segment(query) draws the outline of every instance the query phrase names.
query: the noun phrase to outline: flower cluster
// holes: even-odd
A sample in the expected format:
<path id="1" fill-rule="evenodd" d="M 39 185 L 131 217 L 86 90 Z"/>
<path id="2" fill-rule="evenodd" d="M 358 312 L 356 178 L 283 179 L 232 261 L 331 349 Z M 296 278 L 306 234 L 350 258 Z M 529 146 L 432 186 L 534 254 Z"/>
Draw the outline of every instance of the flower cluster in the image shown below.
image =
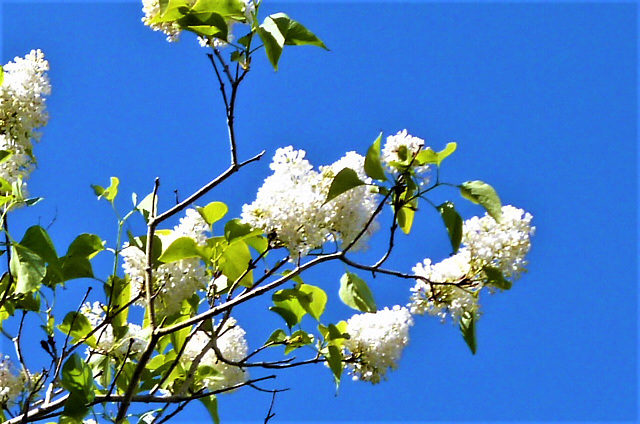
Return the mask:
<path id="1" fill-rule="evenodd" d="M 13 365 L 8 356 L 5 356 L 0 362 L 0 405 L 5 406 L 19 395 L 24 388 L 25 380 L 23 376 L 17 375 L 14 372 Z"/>
<path id="2" fill-rule="evenodd" d="M 154 273 L 153 289 L 160 292 L 155 301 L 156 309 L 163 315 L 168 316 L 180 311 L 183 302 L 199 290 L 205 290 L 209 282 L 206 270 L 199 258 L 188 258 L 158 266 Z M 189 209 L 172 232 L 157 232 L 164 248 L 168 247 L 172 242 L 181 237 L 190 237 L 198 244 L 203 245 L 206 240 L 206 232 L 209 228 L 199 212 L 194 209 Z M 129 276 L 132 285 L 131 299 L 140 297 L 139 304 L 144 306 L 144 288 L 146 261 L 145 252 L 138 247 L 126 243 L 121 253 L 124 259 L 123 270 Z"/>
<path id="3" fill-rule="evenodd" d="M 228 364 L 222 361 L 236 362 L 240 361 L 248 355 L 248 345 L 245 337 L 246 333 L 236 322 L 234 318 L 228 318 L 221 328 L 216 328 L 216 332 L 220 331 L 217 339 L 213 340 L 210 334 L 204 331 L 197 331 L 186 344 L 182 357 L 183 365 L 188 369 L 195 360 L 199 367 L 211 367 L 214 372 L 210 375 L 203 378 L 202 383 L 209 391 L 221 390 L 244 382 L 248 378 L 248 373 L 240 367 Z M 222 360 L 215 354 L 214 345 L 221 354 Z"/>
<path id="4" fill-rule="evenodd" d="M 408 309 L 396 305 L 392 309 L 386 308 L 375 313 L 356 314 L 347 321 L 347 331 L 351 338 L 345 341 L 344 346 L 351 354 L 358 358 L 358 362 L 347 364 L 348 371 L 352 375 L 354 380 L 361 380 L 370 382 L 374 384 L 378 383 L 385 378 L 388 369 L 396 369 L 403 349 L 409 344 L 409 327 L 413 325 L 413 319 Z"/>
<path id="5" fill-rule="evenodd" d="M 128 324 L 127 333 L 117 341 L 114 335 L 112 324 L 106 324 L 101 329 L 94 333 L 97 343 L 97 349 L 87 349 L 87 355 L 94 352 L 102 354 L 110 353 L 124 359 L 126 355 L 133 357 L 142 352 L 146 345 L 148 336 L 139 325 L 133 324 Z M 90 303 L 88 302 L 81 307 L 80 311 L 88 320 L 93 329 L 102 325 L 105 319 L 105 313 L 106 307 L 99 302 Z"/>
<path id="6" fill-rule="evenodd" d="M 153 30 L 164 32 L 167 36 L 167 41 L 172 42 L 178 41 L 181 30 L 180 25 L 174 21 L 155 23 L 153 21 L 159 14 L 161 10 L 160 4 L 160 0 L 142 0 L 144 17 L 142 18 L 142 22 Z M 250 22 L 253 18 L 253 14 L 255 11 L 255 5 L 254 0 L 243 0 L 244 6 L 243 12 L 246 21 Z M 198 40 L 202 46 L 210 45 L 214 47 L 219 47 L 225 45 L 224 41 L 211 37 L 207 37 L 201 36 Z M 228 39 L 230 42 L 232 38 L 230 33 L 232 25 L 237 21 L 230 19 L 226 21 L 229 32 Z M 184 0 L 185 4 L 190 7 L 196 3 L 196 0 Z"/>
<path id="7" fill-rule="evenodd" d="M 481 218 L 475 217 L 464 222 L 463 227 L 462 245 L 456 254 L 436 264 L 432 264 L 430 258 L 412 268 L 415 275 L 423 278 L 418 280 L 413 288 L 409 306 L 412 313 L 419 314 L 427 313 L 440 316 L 444 320 L 448 314 L 456 322 L 465 311 L 478 315 L 477 297 L 479 291 L 487 281 L 488 277 L 484 268 L 490 266 L 500 271 L 505 278 L 517 279 L 525 269 L 526 262 L 524 258 L 530 248 L 530 239 L 536 228 L 531 226 L 532 216 L 521 209 L 508 205 L 502 207 L 502 220 L 500 224 L 487 214 Z"/>
<path id="8" fill-rule="evenodd" d="M 35 160 L 32 153 L 32 140 L 39 141 L 40 135 L 36 130 L 46 125 L 48 118 L 46 111 L 45 98 L 52 90 L 46 73 L 49 69 L 49 64 L 44 58 L 44 54 L 39 50 L 33 50 L 23 58 L 17 57 L 3 67 L 4 73 L 4 79 L 0 89 L 0 151 L 4 151 L 10 154 L 0 161 L 0 177 L 13 184 L 18 181 L 22 181 L 22 191 L 26 189 L 24 182 L 34 167 Z"/>
<path id="9" fill-rule="evenodd" d="M 409 135 L 406 129 L 399 132 L 395 135 L 388 136 L 381 152 L 381 157 L 382 161 L 386 166 L 388 171 L 395 174 L 398 174 L 398 164 L 403 163 L 416 157 L 420 151 L 424 148 L 425 140 Z M 414 168 L 415 174 L 421 174 L 429 171 L 429 166 L 419 166 Z M 427 179 L 422 183 L 428 183 Z"/>
<path id="10" fill-rule="evenodd" d="M 345 168 L 352 168 L 365 183 L 370 184 L 372 180 L 364 173 L 364 158 L 355 152 L 350 152 L 332 165 L 321 167 L 318 173 L 305 158 L 305 152 L 288 146 L 277 150 L 270 167 L 273 171 L 273 175 L 269 176 L 259 190 L 254 203 L 243 205 L 242 220 L 268 234 L 274 234 L 279 242 L 288 249 L 293 259 L 306 255 L 309 251 L 320 247 L 327 241 L 333 240 L 344 247 L 350 245 L 366 229 L 358 239 L 355 248 L 364 246 L 366 240 L 376 228 L 375 223 L 367 227 L 377 206 L 377 194 L 366 185 L 354 188 L 326 202 L 330 187 L 336 174 Z"/>

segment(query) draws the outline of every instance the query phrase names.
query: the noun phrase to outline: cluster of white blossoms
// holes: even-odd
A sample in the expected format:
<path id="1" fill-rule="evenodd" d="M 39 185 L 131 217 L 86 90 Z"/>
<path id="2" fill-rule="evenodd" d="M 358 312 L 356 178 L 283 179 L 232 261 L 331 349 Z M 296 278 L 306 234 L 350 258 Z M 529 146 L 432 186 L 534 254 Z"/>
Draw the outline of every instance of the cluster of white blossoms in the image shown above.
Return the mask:
<path id="1" fill-rule="evenodd" d="M 27 189 L 24 181 L 33 169 L 35 161 L 32 152 L 32 141 L 39 141 L 40 133 L 36 130 L 46 125 L 48 118 L 46 111 L 45 98 L 51 91 L 50 83 L 46 73 L 49 69 L 49 64 L 44 58 L 44 54 L 39 50 L 33 50 L 23 58 L 17 57 L 12 61 L 3 66 L 4 77 L 0 90 L 0 150 L 9 152 L 10 156 L 0 163 L 0 177 L 11 183 L 21 180 L 23 192 Z"/>
<path id="2" fill-rule="evenodd" d="M 173 21 L 157 23 L 152 23 L 153 19 L 158 16 L 161 10 L 160 4 L 160 0 L 142 0 L 143 7 L 142 10 L 144 14 L 142 21 L 145 25 L 149 26 L 153 31 L 160 31 L 167 35 L 167 41 L 174 42 L 179 40 L 181 29 L 177 22 Z M 254 0 L 243 0 L 244 6 L 243 12 L 247 22 L 251 22 L 255 8 Z M 210 45 L 214 47 L 220 47 L 225 45 L 224 41 L 211 37 L 202 37 L 198 39 L 202 46 Z M 237 21 L 230 19 L 226 21 L 229 34 L 227 38 L 231 41 L 232 39 L 231 31 L 232 25 Z M 185 3 L 190 7 L 196 3 L 196 0 L 185 0 Z"/>
<path id="3" fill-rule="evenodd" d="M 525 256 L 530 249 L 530 239 L 536 228 L 531 226 L 532 215 L 520 209 L 507 205 L 502 207 L 502 223 L 497 223 L 495 219 L 486 214 L 482 218 L 474 217 L 464 222 L 461 247 L 456 254 L 433 265 L 430 259 L 425 259 L 423 263 L 418 263 L 413 269 L 414 274 L 430 281 L 418 280 L 413 288 L 409 306 L 413 314 L 428 314 L 440 316 L 444 320 L 448 314 L 455 323 L 465 311 L 478 315 L 477 296 L 487 278 L 484 268 L 488 266 L 498 269 L 505 278 L 516 279 L 526 270 Z"/>
<path id="4" fill-rule="evenodd" d="M 413 158 L 424 148 L 425 144 L 424 140 L 408 134 L 406 129 L 399 132 L 395 135 L 388 136 L 381 152 L 381 157 L 382 161 L 386 166 L 388 171 L 397 175 L 398 169 L 392 163 L 404 162 L 408 159 Z M 429 165 L 415 167 L 414 170 L 417 174 L 426 173 L 429 169 Z M 428 179 L 422 182 L 427 183 Z"/>
<path id="5" fill-rule="evenodd" d="M 489 265 L 501 270 L 505 277 L 517 279 L 521 273 L 526 271 L 525 255 L 530 251 L 530 237 L 535 233 L 535 227 L 531 226 L 532 215 L 524 210 L 506 204 L 502 209 L 502 219 L 500 224 L 486 214 L 483 218 L 475 217 L 465 221 L 463 228 L 463 243 L 470 252 L 471 256 L 485 265 Z"/>
<path id="6" fill-rule="evenodd" d="M 198 361 L 198 367 L 206 366 L 212 368 L 216 373 L 203 379 L 204 386 L 210 391 L 221 390 L 244 382 L 248 377 L 248 372 L 240 367 L 225 363 L 217 356 L 213 348 L 214 342 L 209 334 L 204 331 L 197 331 L 186 344 L 181 360 L 187 370 L 194 361 Z M 239 362 L 248 355 L 248 345 L 245 337 L 246 333 L 233 318 L 229 318 L 224 323 L 215 342 L 216 346 L 224 360 L 232 362 Z"/>
<path id="7" fill-rule="evenodd" d="M 305 152 L 288 147 L 277 149 L 270 167 L 273 171 L 272 175 L 266 178 L 253 203 L 243 205 L 242 220 L 255 228 L 259 228 L 266 234 L 274 234 L 279 242 L 286 246 L 294 260 L 332 240 L 344 247 L 350 245 L 363 230 L 372 217 L 377 205 L 377 193 L 366 184 L 350 190 L 326 202 L 330 187 L 336 174 L 345 168 L 350 168 L 356 172 L 361 180 L 368 184 L 372 183 L 364 171 L 364 157 L 354 152 L 349 152 L 334 164 L 321 167 L 318 173 L 305 158 Z M 357 241 L 353 248 L 364 248 L 366 239 L 378 228 L 374 221 Z"/>
<path id="8" fill-rule="evenodd" d="M 6 406 L 8 402 L 11 402 L 21 393 L 24 388 L 25 383 L 25 379 L 22 375 L 15 374 L 13 364 L 8 356 L 4 356 L 2 360 L 0 360 L 0 406 Z"/>
<path id="9" fill-rule="evenodd" d="M 108 353 L 123 358 L 128 354 L 131 357 L 135 357 L 143 351 L 150 335 L 142 329 L 139 325 L 133 324 L 128 324 L 127 332 L 121 339 L 116 342 L 111 324 L 107 324 L 93 334 L 97 341 L 97 349 L 87 348 L 87 355 L 94 353 L 104 354 Z M 80 311 L 89 321 L 93 329 L 104 323 L 106 306 L 98 302 L 91 303 L 87 302 L 81 307 Z"/>
<path id="10" fill-rule="evenodd" d="M 367 313 L 354 315 L 347 322 L 347 331 L 350 336 L 344 343 L 345 349 L 360 360 L 355 363 L 347 363 L 347 370 L 353 376 L 353 380 L 367 381 L 375 384 L 386 378 L 387 369 L 396 369 L 403 349 L 409 344 L 409 327 L 413 325 L 413 319 L 408 309 L 397 305 L 391 309 L 385 308 L 374 313 Z"/>
<path id="11" fill-rule="evenodd" d="M 155 299 L 156 310 L 163 315 L 168 316 L 180 311 L 183 301 L 189 298 L 199 290 L 205 290 L 209 282 L 206 270 L 199 258 L 188 258 L 158 266 L 154 273 L 153 290 L 159 290 L 159 294 Z M 205 244 L 209 227 L 197 210 L 189 209 L 171 233 L 157 232 L 164 248 L 168 247 L 172 242 L 181 237 L 190 237 L 199 245 Z M 123 270 L 129 277 L 131 281 L 131 298 L 139 297 L 144 291 L 146 260 L 145 252 L 136 246 L 125 243 L 121 254 L 124 259 Z M 143 294 L 137 304 L 145 306 L 145 299 Z"/>

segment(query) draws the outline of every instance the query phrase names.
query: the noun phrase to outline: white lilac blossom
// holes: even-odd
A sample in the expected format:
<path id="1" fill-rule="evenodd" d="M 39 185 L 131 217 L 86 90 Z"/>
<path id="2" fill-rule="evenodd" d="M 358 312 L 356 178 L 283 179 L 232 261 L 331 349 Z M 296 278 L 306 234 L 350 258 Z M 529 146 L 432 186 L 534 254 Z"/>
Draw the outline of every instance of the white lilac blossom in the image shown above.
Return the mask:
<path id="1" fill-rule="evenodd" d="M 236 366 L 225 363 L 216 355 L 211 335 L 204 331 L 197 331 L 186 344 L 181 360 L 187 370 L 194 361 L 198 361 L 198 367 L 207 366 L 213 368 L 214 374 L 203 379 L 203 385 L 210 391 L 221 390 L 244 382 L 248 377 L 248 372 Z M 248 353 L 248 345 L 245 337 L 246 333 L 233 318 L 228 318 L 220 329 L 219 335 L 215 341 L 215 345 L 225 361 L 238 362 L 245 358 Z"/>
<path id="2" fill-rule="evenodd" d="M 338 196 L 327 203 L 326 201 L 330 186 L 336 174 L 346 167 L 353 169 L 366 184 L 371 182 L 364 172 L 364 158 L 354 152 L 350 152 L 332 165 L 321 167 L 318 173 L 305 158 L 305 152 L 288 146 L 277 150 L 270 167 L 273 171 L 272 175 L 266 178 L 253 203 L 243 205 L 242 220 L 250 225 L 276 237 L 278 241 L 288 249 L 293 260 L 305 255 L 311 250 L 319 248 L 327 241 L 335 241 L 343 246 L 348 245 L 358 236 L 372 217 L 376 207 L 376 193 L 372 192 L 368 186 L 360 186 Z M 372 224 L 358 241 L 359 247 L 364 247 L 366 238 L 374 231 L 376 224 Z"/>
<path id="3" fill-rule="evenodd" d="M 104 354 L 108 353 L 123 358 L 128 355 L 131 357 L 135 357 L 142 352 L 147 343 L 148 335 L 139 325 L 129 323 L 127 326 L 127 331 L 117 342 L 114 336 L 113 328 L 111 324 L 107 324 L 93 334 L 97 342 L 97 349 L 87 348 L 87 355 L 94 353 Z M 106 306 L 98 302 L 91 303 L 87 302 L 81 307 L 80 311 L 88 320 L 93 329 L 103 324 L 106 316 Z"/>
<path id="4" fill-rule="evenodd" d="M 474 259 L 482 262 L 483 265 L 489 265 L 500 269 L 506 277 L 518 278 L 522 272 L 526 271 L 525 255 L 530 251 L 530 237 L 535 233 L 535 227 L 531 226 L 532 215 L 511 205 L 502 206 L 502 219 L 500 224 L 487 214 L 481 218 L 474 217 L 464 222 L 462 241 Z"/>
<path id="5" fill-rule="evenodd" d="M 399 132 L 395 135 L 388 136 L 381 152 L 381 157 L 382 161 L 386 166 L 389 172 L 397 174 L 398 170 L 393 163 L 404 162 L 408 159 L 414 158 L 425 146 L 425 141 L 419 138 L 408 134 L 406 129 Z M 429 165 L 414 167 L 414 171 L 418 174 L 424 173 L 429 170 Z M 423 184 L 428 182 L 428 178 L 423 176 L 424 180 Z"/>
<path id="6" fill-rule="evenodd" d="M 145 25 L 149 26 L 153 31 L 160 31 L 167 35 L 167 41 L 172 42 L 178 41 L 181 32 L 181 28 L 177 22 L 173 21 L 158 23 L 152 23 L 153 19 L 157 17 L 160 12 L 160 0 L 142 0 L 143 7 L 142 10 L 144 14 L 142 21 Z M 223 47 L 227 45 L 225 42 L 214 37 L 199 36 L 198 40 L 201 46 Z M 250 23 L 253 18 L 253 14 L 255 11 L 255 5 L 254 0 L 243 0 L 244 6 L 243 11 L 245 20 Z M 237 21 L 230 19 L 226 21 L 229 33 L 227 39 L 231 42 L 233 38 L 231 31 L 233 24 Z M 196 3 L 196 0 L 185 0 L 186 4 L 191 7 Z"/>
<path id="7" fill-rule="evenodd" d="M 409 307 L 412 313 L 419 314 L 427 313 L 440 316 L 444 320 L 448 314 L 455 323 L 465 311 L 478 315 L 477 297 L 479 291 L 488 278 L 484 267 L 492 267 L 500 271 L 505 278 L 515 281 L 526 268 L 525 256 L 530 249 L 530 237 L 534 234 L 535 228 L 531 226 L 532 215 L 520 209 L 507 205 L 502 207 L 502 222 L 498 223 L 486 213 L 482 218 L 474 217 L 464 222 L 463 227 L 462 243 L 458 252 L 454 255 L 434 265 L 429 258 L 413 267 L 414 274 L 420 277 L 412 289 Z"/>
<path id="8" fill-rule="evenodd" d="M 165 316 L 169 316 L 180 311 L 183 302 L 199 290 L 205 290 L 209 281 L 205 268 L 199 258 L 188 258 L 158 266 L 153 273 L 154 278 L 153 289 L 160 291 L 154 303 L 157 310 Z M 124 258 L 123 269 L 130 279 L 131 283 L 131 299 L 140 296 L 139 304 L 145 306 L 145 297 L 140 295 L 144 290 L 146 259 L 145 252 L 138 247 L 125 243 L 121 254 Z M 196 209 L 189 209 L 174 230 L 168 233 L 157 232 L 164 248 L 168 247 L 172 242 L 181 237 L 190 237 L 198 244 L 203 245 L 206 240 L 206 233 L 209 227 Z"/>
<path id="9" fill-rule="evenodd" d="M 354 315 L 347 322 L 347 332 L 351 337 L 344 342 L 344 347 L 353 355 L 358 358 L 358 362 L 352 363 L 347 363 L 347 370 L 352 376 L 354 380 L 363 380 L 375 384 L 386 378 L 387 369 L 396 369 L 403 349 L 409 344 L 409 327 L 413 325 L 413 320 L 411 314 L 406 308 L 396 305 L 392 309 L 386 308 L 375 313 L 367 313 Z"/>
<path id="10" fill-rule="evenodd" d="M 4 356 L 2 360 L 0 360 L 0 406 L 5 406 L 9 403 L 15 400 L 24 388 L 25 382 L 25 378 L 21 375 L 15 373 L 15 370 L 12 362 L 8 356 Z"/>
<path id="11" fill-rule="evenodd" d="M 44 54 L 39 50 L 33 50 L 23 58 L 19 57 L 3 66 L 4 79 L 0 89 L 0 150 L 11 153 L 4 161 L 0 162 L 0 177 L 11 183 L 22 181 L 22 190 L 27 189 L 24 182 L 34 167 L 35 159 L 32 153 L 32 141 L 40 140 L 40 134 L 37 130 L 47 124 L 48 118 L 46 110 L 45 99 L 51 92 L 51 86 L 46 72 L 49 70 L 49 64 L 44 58 Z"/>
<path id="12" fill-rule="evenodd" d="M 454 321 L 460 318 L 465 311 L 477 311 L 477 300 L 475 294 L 478 286 L 468 285 L 460 287 L 450 284 L 430 284 L 423 280 L 418 279 L 412 290 L 409 307 L 412 314 L 418 314 L 422 315 L 426 313 L 439 316 L 444 320 L 449 314 Z M 415 275 L 426 279 L 431 282 L 460 284 L 472 273 L 469 250 L 460 250 L 458 253 L 436 264 L 432 264 L 430 259 L 425 259 L 423 263 L 419 263 L 412 269 Z"/>

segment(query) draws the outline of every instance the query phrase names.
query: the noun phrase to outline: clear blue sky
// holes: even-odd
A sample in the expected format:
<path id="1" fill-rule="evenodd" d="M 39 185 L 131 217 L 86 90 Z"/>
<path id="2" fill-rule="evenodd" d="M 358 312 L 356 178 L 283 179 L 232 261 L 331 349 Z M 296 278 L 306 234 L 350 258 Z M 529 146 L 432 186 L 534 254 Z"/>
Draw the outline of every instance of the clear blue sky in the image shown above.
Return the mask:
<path id="1" fill-rule="evenodd" d="M 458 151 L 443 167 L 444 176 L 450 183 L 480 178 L 494 185 L 504 202 L 532 212 L 537 230 L 530 256 L 530 271 L 507 293 L 485 297 L 478 332 L 478 354 L 472 357 L 455 327 L 429 317 L 418 318 L 399 368 L 380 386 L 345 381 L 336 398 L 329 371 L 321 367 L 300 369 L 279 378 L 275 386 L 293 388 L 276 399 L 276 420 L 319 421 L 635 421 L 637 417 L 637 73 L 637 5 L 582 3 L 385 3 L 335 2 L 323 4 L 265 2 L 263 12 L 283 10 L 315 31 L 331 49 L 297 48 L 287 49 L 275 74 L 264 60 L 257 60 L 239 97 L 237 124 L 242 159 L 266 149 L 266 158 L 206 199 L 227 201 L 236 216 L 268 173 L 268 163 L 276 148 L 290 144 L 306 150 L 313 164 L 329 164 L 351 149 L 363 153 L 379 132 L 392 133 L 405 128 L 437 148 L 457 140 Z M 161 180 L 161 208 L 171 205 L 174 188 L 184 197 L 226 167 L 228 159 L 224 119 L 215 81 L 204 52 L 189 35 L 175 45 L 142 25 L 139 3 L 3 3 L 2 8 L 2 63 L 37 47 L 50 59 L 53 90 L 49 103 L 51 121 L 35 151 L 40 163 L 30 182 L 31 193 L 47 197 L 45 202 L 12 218 L 16 233 L 39 220 L 44 225 L 57 218 L 50 232 L 58 246 L 66 246 L 78 232 L 94 232 L 113 243 L 115 227 L 108 205 L 96 202 L 89 184 L 105 184 L 112 174 L 121 178 L 121 209 L 128 207 L 129 192 L 148 194 L 157 175 Z M 439 260 L 447 255 L 447 240 L 438 217 L 425 208 L 412 238 L 400 241 L 390 266 L 406 271 L 427 256 Z M 263 420 L 271 396 L 246 390 L 220 398 L 222 420 Z M 237 318 L 250 334 L 250 344 L 257 347 L 280 321 L 261 306 L 239 308 Z M 408 284 L 380 277 L 371 282 L 379 304 L 407 303 Z M 304 280 L 323 287 L 335 302 L 342 266 L 332 266 L 310 274 Z M 441 198 L 455 200 L 466 218 L 482 212 L 452 192 L 443 191 Z M 340 304 L 328 312 L 336 321 L 352 313 Z M 199 407 L 185 421 L 198 421 Z"/>

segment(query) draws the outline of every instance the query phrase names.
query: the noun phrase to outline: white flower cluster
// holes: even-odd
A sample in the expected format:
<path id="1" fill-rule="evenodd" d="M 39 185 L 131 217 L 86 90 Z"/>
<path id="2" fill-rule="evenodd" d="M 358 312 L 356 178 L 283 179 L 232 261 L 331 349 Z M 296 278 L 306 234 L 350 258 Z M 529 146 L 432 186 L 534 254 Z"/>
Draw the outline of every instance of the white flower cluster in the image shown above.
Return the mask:
<path id="1" fill-rule="evenodd" d="M 350 152 L 332 165 L 321 167 L 319 172 L 315 171 L 310 163 L 305 159 L 305 152 L 288 147 L 277 149 L 270 167 L 273 171 L 273 175 L 269 176 L 259 190 L 254 203 L 243 205 L 242 220 L 255 228 L 259 228 L 267 234 L 275 234 L 277 240 L 287 247 L 293 259 L 306 255 L 309 251 L 320 247 L 327 241 L 333 240 L 345 247 L 355 240 L 371 218 L 376 208 L 377 194 L 366 185 L 354 188 L 338 196 L 325 204 L 330 187 L 336 174 L 346 167 L 353 169 L 364 183 L 371 184 L 371 179 L 364 173 L 364 157 L 354 152 Z M 366 240 L 378 226 L 374 221 L 353 248 L 363 248 Z"/>
<path id="2" fill-rule="evenodd" d="M 25 382 L 25 378 L 22 376 L 14 373 L 14 367 L 9 357 L 5 356 L 0 362 L 0 405 L 6 405 L 17 397 L 24 388 Z"/>
<path id="3" fill-rule="evenodd" d="M 13 61 L 4 65 L 4 79 L 0 89 L 0 150 L 11 152 L 11 156 L 4 161 L 0 163 L 0 177 L 11 183 L 26 179 L 34 167 L 35 160 L 32 154 L 32 140 L 38 141 L 41 135 L 36 130 L 46 125 L 48 118 L 46 111 L 45 98 L 52 90 L 46 73 L 49 69 L 49 64 L 44 58 L 44 54 L 39 50 L 33 50 L 23 58 L 17 57 Z M 23 181 L 22 190 L 26 190 L 26 186 Z"/>
<path id="4" fill-rule="evenodd" d="M 113 328 L 111 324 L 107 324 L 93 334 L 97 341 L 98 350 L 87 348 L 87 355 L 93 352 L 103 354 L 110 353 L 124 359 L 128 352 L 130 357 L 136 357 L 136 355 L 142 352 L 146 345 L 149 334 L 146 334 L 139 325 L 133 324 L 128 324 L 127 333 L 117 343 L 113 332 Z M 105 319 L 105 313 L 106 307 L 99 302 L 92 303 L 87 302 L 81 307 L 80 312 L 86 317 L 93 328 L 97 327 L 103 323 Z"/>
<path id="5" fill-rule="evenodd" d="M 248 372 L 236 366 L 227 364 L 220 360 L 213 349 L 213 342 L 209 334 L 203 331 L 199 331 L 187 342 L 181 359 L 184 365 L 188 369 L 194 361 L 199 360 L 199 367 L 206 366 L 213 368 L 214 374 L 203 379 L 204 385 L 211 391 L 227 388 L 244 382 L 248 376 Z M 228 361 L 237 362 L 245 358 L 248 353 L 248 345 L 245 337 L 246 333 L 232 317 L 225 321 L 215 342 L 216 347 L 220 352 L 223 359 Z"/>
<path id="6" fill-rule="evenodd" d="M 388 136 L 381 152 L 381 157 L 382 161 L 386 166 L 389 172 L 397 174 L 398 170 L 392 163 L 403 162 L 407 159 L 413 158 L 424 148 L 425 140 L 409 135 L 406 129 L 399 132 L 395 135 Z M 414 167 L 415 172 L 418 174 L 424 173 L 429 170 L 429 165 Z M 422 183 L 428 183 L 427 179 Z"/>
<path id="7" fill-rule="evenodd" d="M 506 277 L 518 278 L 521 273 L 526 271 L 525 255 L 530 251 L 530 237 L 535 233 L 535 227 L 531 226 L 532 215 L 511 205 L 502 207 L 502 222 L 498 223 L 491 217 L 486 214 L 481 218 L 475 217 L 465 221 L 463 228 L 463 242 L 473 258 L 480 261 L 484 264 L 493 266 L 501 270 Z"/>
<path id="8" fill-rule="evenodd" d="M 178 41 L 181 30 L 179 25 L 174 21 L 155 23 L 150 22 L 160 13 L 160 0 L 142 0 L 144 17 L 142 18 L 142 22 L 153 30 L 164 32 L 167 36 L 167 41 L 172 42 Z M 255 5 L 254 0 L 243 0 L 244 6 L 244 15 L 248 22 L 252 20 L 255 9 Z M 214 47 L 221 47 L 227 44 L 215 38 L 199 37 L 199 41 L 202 46 L 210 45 Z M 226 20 L 229 32 L 228 39 L 232 40 L 231 30 L 234 20 Z M 188 6 L 193 6 L 197 0 L 184 0 Z"/>
<path id="9" fill-rule="evenodd" d="M 396 305 L 392 309 L 386 308 L 375 313 L 356 314 L 347 321 L 347 331 L 351 338 L 345 341 L 344 346 L 351 354 L 358 357 L 359 361 L 355 363 L 347 363 L 347 368 L 354 380 L 363 380 L 375 384 L 386 378 L 387 369 L 396 369 L 403 349 L 409 344 L 409 327 L 413 325 L 413 320 L 411 314 L 406 308 Z"/>
<path id="10" fill-rule="evenodd" d="M 190 258 L 159 265 L 154 272 L 154 290 L 161 290 L 155 301 L 156 310 L 165 316 L 169 316 L 180 311 L 183 302 L 199 290 L 205 290 L 209 281 L 206 271 L 199 258 Z M 188 209 L 185 215 L 168 235 L 159 231 L 158 235 L 165 249 L 174 241 L 181 237 L 190 237 L 200 245 L 205 243 L 208 226 L 198 211 L 194 209 Z M 125 243 L 121 254 L 124 259 L 123 270 L 130 278 L 132 286 L 131 291 L 131 298 L 139 296 L 144 290 L 146 260 L 145 253 L 142 249 Z M 139 304 L 144 306 L 146 302 L 142 294 Z"/>
<path id="11" fill-rule="evenodd" d="M 530 249 L 530 239 L 536 228 L 531 226 L 532 216 L 520 209 L 507 205 L 502 207 L 502 222 L 498 223 L 486 213 L 482 218 L 474 217 L 464 222 L 461 248 L 456 254 L 436 264 L 432 264 L 430 259 L 425 259 L 423 263 L 418 263 L 413 269 L 414 274 L 429 280 L 432 284 L 419 279 L 413 287 L 409 307 L 414 315 L 427 313 L 440 316 L 444 320 L 449 314 L 455 323 L 465 311 L 478 314 L 477 299 L 478 292 L 488 277 L 483 270 L 486 265 L 500 270 L 505 278 L 516 279 L 525 271 L 525 256 Z"/>

